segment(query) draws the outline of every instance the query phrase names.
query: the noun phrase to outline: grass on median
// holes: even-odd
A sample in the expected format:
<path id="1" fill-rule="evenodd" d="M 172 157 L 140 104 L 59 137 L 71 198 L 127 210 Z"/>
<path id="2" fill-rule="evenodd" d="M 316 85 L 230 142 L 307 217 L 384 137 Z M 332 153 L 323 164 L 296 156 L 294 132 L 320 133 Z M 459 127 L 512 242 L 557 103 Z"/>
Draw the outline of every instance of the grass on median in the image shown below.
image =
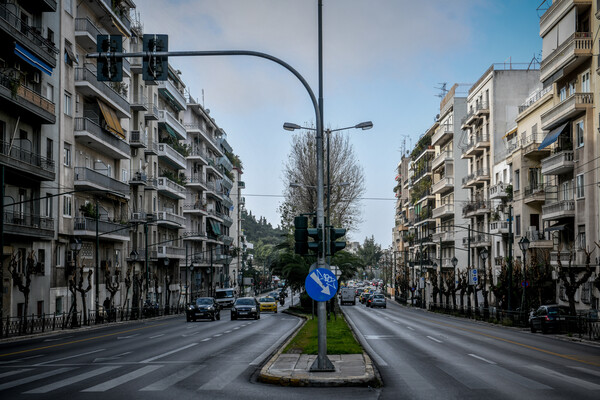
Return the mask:
<path id="1" fill-rule="evenodd" d="M 363 350 L 359 343 L 358 343 L 343 316 L 344 315 L 338 314 L 337 318 L 332 317 L 327 322 L 327 354 L 361 354 Z M 308 319 L 306 323 L 286 347 L 282 353 L 297 353 L 314 355 L 318 354 L 318 320 L 316 316 L 312 320 L 308 314 Z"/>

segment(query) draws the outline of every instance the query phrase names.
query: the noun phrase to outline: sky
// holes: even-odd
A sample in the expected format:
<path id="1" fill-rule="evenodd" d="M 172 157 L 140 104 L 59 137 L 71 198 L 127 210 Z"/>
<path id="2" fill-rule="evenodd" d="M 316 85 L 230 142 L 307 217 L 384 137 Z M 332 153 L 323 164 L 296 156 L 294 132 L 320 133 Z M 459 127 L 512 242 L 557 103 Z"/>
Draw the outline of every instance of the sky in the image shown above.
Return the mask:
<path id="1" fill-rule="evenodd" d="M 349 130 L 344 133 L 349 136 L 365 176 L 366 190 L 361 202 L 362 222 L 347 235 L 347 240 L 361 242 L 372 236 L 383 249 L 391 245 L 395 211 L 394 180 L 403 149 L 410 151 L 418 139 L 433 123 L 439 111 L 440 88 L 444 81 L 449 89 L 454 83 L 473 84 L 493 63 L 529 64 L 535 56 L 540 61 L 542 43 L 539 33 L 540 0 L 323 0 L 323 93 L 324 125 L 334 130 L 370 120 L 375 126 L 370 130 Z M 190 94 L 208 109 L 218 125 L 226 131 L 228 141 L 242 161 L 246 208 L 257 216 L 263 216 L 276 227 L 280 223 L 279 206 L 283 201 L 283 168 L 291 149 L 291 133 L 282 129 L 284 121 L 306 126 L 314 125 L 315 113 L 306 90 L 290 72 L 270 61 L 252 57 L 230 56 L 226 57 L 171 57 L 170 64 L 180 72 Z M 146 34 L 169 34 L 169 51 L 200 50 L 251 50 L 267 53 L 288 63 L 302 75 L 318 98 L 318 0 L 136 0 L 137 12 Z"/>

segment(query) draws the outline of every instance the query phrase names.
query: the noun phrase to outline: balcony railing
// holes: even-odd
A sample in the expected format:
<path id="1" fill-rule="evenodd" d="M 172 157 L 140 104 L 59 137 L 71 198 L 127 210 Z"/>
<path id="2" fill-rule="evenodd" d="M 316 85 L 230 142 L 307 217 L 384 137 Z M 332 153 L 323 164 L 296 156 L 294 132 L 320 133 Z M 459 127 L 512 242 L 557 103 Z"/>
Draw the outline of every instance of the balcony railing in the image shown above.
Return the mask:
<path id="1" fill-rule="evenodd" d="M 433 210 L 433 218 L 439 218 L 444 215 L 454 214 L 454 204 L 445 204 L 441 206 L 434 209 Z"/>
<path id="2" fill-rule="evenodd" d="M 33 152 L 15 145 L 8 142 L 0 141 L 0 160 L 4 164 L 47 180 L 54 180 L 55 176 L 55 164 L 54 160 L 48 159 Z"/>
<path id="3" fill-rule="evenodd" d="M 568 216 L 574 216 L 575 208 L 575 200 L 560 200 L 550 204 L 546 204 L 542 206 L 542 219 L 549 219 Z"/>
<path id="4" fill-rule="evenodd" d="M 159 211 L 157 214 L 157 222 L 160 224 L 162 221 L 171 223 L 183 226 L 185 225 L 185 217 L 176 214 L 168 211 Z"/>
<path id="5" fill-rule="evenodd" d="M 54 219 L 49 217 L 44 217 L 37 215 L 33 215 L 25 213 L 5 210 L 4 215 L 5 232 L 10 234 L 21 235 L 26 235 L 40 237 L 52 237 L 54 232 Z"/>
<path id="6" fill-rule="evenodd" d="M 83 167 L 74 167 L 75 177 L 75 186 L 80 185 L 87 186 L 102 190 L 116 192 L 125 196 L 129 196 L 129 191 L 130 189 L 128 184 L 124 183 L 89 168 Z"/>
<path id="7" fill-rule="evenodd" d="M 187 136 L 186 128 L 180 123 L 176 117 L 169 112 L 165 110 L 158 110 L 158 118 L 159 124 L 166 124 L 178 135 L 177 140 L 186 140 Z"/>
<path id="8" fill-rule="evenodd" d="M 147 147 L 147 137 L 145 133 L 146 132 L 136 131 L 131 131 L 130 134 L 130 146 L 133 147 L 137 148 L 141 147 L 143 148 Z"/>
<path id="9" fill-rule="evenodd" d="M 13 102 L 18 102 L 20 106 L 24 107 L 29 111 L 44 119 L 44 123 L 53 124 L 56 122 L 55 109 L 55 104 L 41 95 L 41 94 L 21 84 L 14 78 L 0 72 L 0 86 L 6 89 L 1 91 L 3 96 Z"/>
<path id="10" fill-rule="evenodd" d="M 128 112 L 130 107 L 127 97 L 123 93 L 118 92 L 105 82 L 98 80 L 94 66 L 90 64 L 85 64 L 85 67 L 75 68 L 75 83 L 85 82 L 103 95 L 108 100 L 119 108 L 123 112 Z"/>
<path id="11" fill-rule="evenodd" d="M 185 199 L 185 187 L 178 184 L 165 177 L 159 177 L 158 179 L 157 186 L 158 190 L 167 193 L 173 197 L 178 198 Z"/>
<path id="12" fill-rule="evenodd" d="M 163 94 L 169 101 L 175 103 L 176 107 L 182 110 L 186 109 L 186 103 L 184 95 L 171 81 L 167 80 L 168 81 L 158 81 L 158 88 L 159 92 Z"/>
<path id="13" fill-rule="evenodd" d="M 454 187 L 454 178 L 452 177 L 445 177 L 443 178 L 442 178 L 437 182 L 432 185 L 431 191 L 432 193 L 436 193 L 440 191 L 445 188 L 449 189 Z"/>
<path id="14" fill-rule="evenodd" d="M 130 146 L 126 141 L 122 140 L 101 127 L 99 123 L 88 118 L 76 117 L 75 122 L 74 130 L 76 138 L 84 136 L 88 146 L 92 147 L 108 155 L 113 158 L 122 159 L 130 158 Z"/>
<path id="15" fill-rule="evenodd" d="M 169 145 L 165 143 L 158 143 L 158 156 L 172 166 L 178 169 L 186 169 L 186 158 L 173 148 Z"/>
<path id="16" fill-rule="evenodd" d="M 501 198 L 507 197 L 506 188 L 508 185 L 504 184 L 503 182 L 499 182 L 489 188 L 490 199 Z"/>
<path id="17" fill-rule="evenodd" d="M 594 100 L 594 94 L 587 92 L 581 92 L 572 94 L 562 101 L 541 115 L 541 123 L 543 129 L 549 129 L 558 125 L 569 121 L 573 117 L 585 111 L 593 108 Z"/>
<path id="18" fill-rule="evenodd" d="M 129 239 L 129 225 L 103 220 L 98 220 L 98 232 L 102 238 L 108 235 L 125 239 Z M 74 220 L 74 231 L 80 231 L 79 234 L 83 236 L 96 236 L 96 219 L 88 217 L 76 217 Z"/>
<path id="19" fill-rule="evenodd" d="M 574 166 L 574 152 L 571 150 L 564 150 L 551 155 L 549 157 L 542 159 L 541 164 L 541 173 L 544 175 L 553 174 L 551 175 L 557 174 L 556 175 L 572 171 Z"/>
<path id="20" fill-rule="evenodd" d="M 490 222 L 490 233 L 508 233 L 509 227 L 509 226 L 508 222 L 507 222 L 493 221 L 495 222 Z"/>

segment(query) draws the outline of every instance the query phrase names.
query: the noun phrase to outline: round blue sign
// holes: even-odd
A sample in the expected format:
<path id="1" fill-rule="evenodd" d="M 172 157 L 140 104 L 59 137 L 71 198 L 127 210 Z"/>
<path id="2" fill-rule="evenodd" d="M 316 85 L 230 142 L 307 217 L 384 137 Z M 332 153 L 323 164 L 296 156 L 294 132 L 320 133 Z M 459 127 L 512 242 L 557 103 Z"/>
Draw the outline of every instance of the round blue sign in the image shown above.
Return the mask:
<path id="1" fill-rule="evenodd" d="M 305 281 L 305 288 L 309 296 L 316 301 L 328 301 L 336 294 L 338 287 L 338 282 L 336 277 L 333 272 L 325 268 L 317 268 L 309 273 Z"/>

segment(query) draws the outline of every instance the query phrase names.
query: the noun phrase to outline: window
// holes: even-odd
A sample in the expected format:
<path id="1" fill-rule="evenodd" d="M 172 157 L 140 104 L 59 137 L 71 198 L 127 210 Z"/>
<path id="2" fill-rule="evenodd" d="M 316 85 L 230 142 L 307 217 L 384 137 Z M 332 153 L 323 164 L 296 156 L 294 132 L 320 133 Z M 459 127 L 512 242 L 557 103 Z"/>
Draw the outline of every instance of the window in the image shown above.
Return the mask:
<path id="1" fill-rule="evenodd" d="M 63 216 L 67 217 L 71 217 L 72 215 L 72 197 L 69 195 L 64 195 L 63 198 Z"/>
<path id="2" fill-rule="evenodd" d="M 568 86 L 568 95 L 570 96 L 574 94 L 575 94 L 575 81 L 571 81 Z"/>
<path id="3" fill-rule="evenodd" d="M 63 312 L 63 297 L 61 296 L 59 296 L 55 298 L 55 310 L 56 314 L 62 314 Z"/>
<path id="4" fill-rule="evenodd" d="M 64 143 L 64 149 L 63 162 L 64 166 L 70 167 L 71 165 L 71 144 L 67 143 Z"/>
<path id="5" fill-rule="evenodd" d="M 584 121 L 580 121 L 576 123 L 576 143 L 578 148 L 583 146 L 584 144 Z"/>
<path id="6" fill-rule="evenodd" d="M 578 232 L 577 241 L 576 245 L 578 249 L 586 249 L 587 244 L 586 242 L 586 238 L 585 225 L 578 225 Z"/>
<path id="7" fill-rule="evenodd" d="M 52 84 L 46 83 L 45 88 L 44 96 L 49 100 L 53 102 L 54 102 L 54 88 Z"/>
<path id="8" fill-rule="evenodd" d="M 584 196 L 584 176 L 583 174 L 579 174 L 576 178 L 576 190 L 577 198 L 583 198 Z"/>
<path id="9" fill-rule="evenodd" d="M 587 93 L 591 92 L 590 87 L 590 72 L 589 70 L 585 72 L 584 72 L 581 77 L 581 92 L 586 93 Z"/>
<path id="10" fill-rule="evenodd" d="M 559 96 L 561 102 L 565 100 L 566 98 L 566 87 L 563 87 L 560 89 Z"/>
<path id="11" fill-rule="evenodd" d="M 47 160 L 51 161 L 54 159 L 53 156 L 53 140 L 49 138 L 47 138 L 46 145 L 46 156 Z"/>
<path id="12" fill-rule="evenodd" d="M 72 43 L 65 39 L 65 51 L 64 58 L 65 64 L 66 64 L 72 67 L 74 63 L 75 64 L 78 64 L 78 60 L 73 50 L 73 48 Z"/>
<path id="13" fill-rule="evenodd" d="M 64 10 L 71 15 L 73 15 L 73 10 L 72 12 L 73 7 L 72 4 L 72 0 L 66 0 L 63 2 L 64 6 Z"/>
<path id="14" fill-rule="evenodd" d="M 50 217 L 52 212 L 52 198 L 50 193 L 46 193 L 46 196 L 44 206 L 45 204 L 44 211 L 44 216 L 46 217 Z"/>
<path id="15" fill-rule="evenodd" d="M 128 171 L 126 169 L 122 169 L 122 182 L 128 182 Z"/>
<path id="16" fill-rule="evenodd" d="M 562 183 L 562 199 L 560 200 L 572 200 L 572 197 L 570 192 L 570 188 L 571 184 L 570 181 L 567 181 Z"/>
<path id="17" fill-rule="evenodd" d="M 514 173 L 514 190 L 516 191 L 520 190 L 520 170 L 515 170 Z"/>
<path id="18" fill-rule="evenodd" d="M 521 217 L 520 215 L 516 215 L 515 218 L 515 234 L 516 236 L 520 236 L 521 234 Z"/>
<path id="19" fill-rule="evenodd" d="M 50 43 L 54 45 L 55 44 L 54 39 L 54 31 L 52 29 L 48 28 L 47 31 L 47 39 Z"/>
<path id="20" fill-rule="evenodd" d="M 70 93 L 66 92 L 64 94 L 64 114 L 70 116 L 72 116 L 72 96 Z"/>

